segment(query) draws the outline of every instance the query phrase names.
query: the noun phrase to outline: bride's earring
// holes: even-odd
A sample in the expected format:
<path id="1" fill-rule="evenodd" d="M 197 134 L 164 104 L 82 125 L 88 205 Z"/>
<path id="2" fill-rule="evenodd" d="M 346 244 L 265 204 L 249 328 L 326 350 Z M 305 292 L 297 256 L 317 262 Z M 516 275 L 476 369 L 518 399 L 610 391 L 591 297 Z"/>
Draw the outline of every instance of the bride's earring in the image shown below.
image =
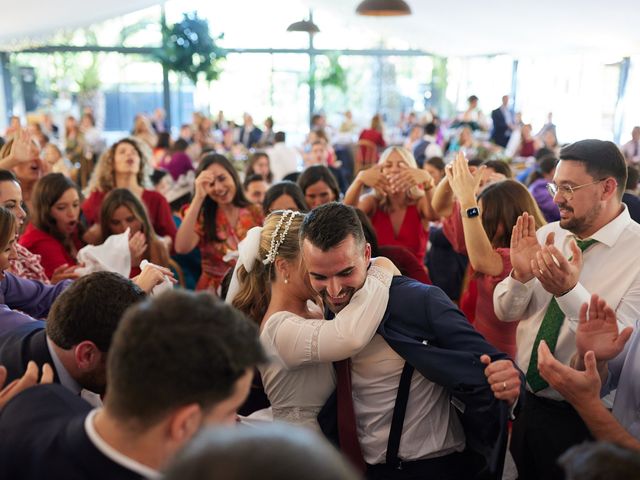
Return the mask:
<path id="1" fill-rule="evenodd" d="M 284 279 L 284 283 L 287 284 L 289 283 L 289 281 L 288 277 L 285 277 Z"/>

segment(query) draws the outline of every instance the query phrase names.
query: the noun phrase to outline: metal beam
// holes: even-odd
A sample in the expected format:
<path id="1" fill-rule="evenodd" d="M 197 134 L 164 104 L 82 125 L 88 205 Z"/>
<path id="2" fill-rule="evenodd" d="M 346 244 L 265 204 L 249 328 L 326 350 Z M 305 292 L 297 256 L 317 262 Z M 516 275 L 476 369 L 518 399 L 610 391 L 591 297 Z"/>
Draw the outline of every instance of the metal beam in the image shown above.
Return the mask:
<path id="1" fill-rule="evenodd" d="M 232 53 L 286 54 L 297 54 L 330 55 L 337 54 L 347 56 L 361 56 L 384 57 L 393 56 L 410 57 L 433 56 L 432 53 L 420 50 L 365 49 L 348 49 L 344 50 L 336 49 L 327 49 L 305 48 L 298 49 L 282 48 L 226 48 L 222 50 L 227 54 Z M 159 48 L 147 47 L 110 47 L 90 45 L 84 46 L 47 45 L 49 46 L 35 47 L 22 49 L 9 52 L 10 53 L 27 53 L 46 54 L 60 52 L 96 52 L 130 54 L 152 55 L 160 50 Z"/>

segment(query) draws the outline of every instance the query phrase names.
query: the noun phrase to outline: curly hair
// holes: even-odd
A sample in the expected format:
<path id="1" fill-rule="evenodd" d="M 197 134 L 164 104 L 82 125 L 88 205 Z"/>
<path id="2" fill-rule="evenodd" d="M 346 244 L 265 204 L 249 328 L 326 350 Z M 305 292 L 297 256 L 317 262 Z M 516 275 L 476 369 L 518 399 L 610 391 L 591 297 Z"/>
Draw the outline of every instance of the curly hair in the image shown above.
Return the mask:
<path id="1" fill-rule="evenodd" d="M 128 137 L 122 139 L 115 143 L 107 150 L 102 155 L 98 161 L 88 186 L 88 194 L 97 191 L 108 192 L 116 188 L 115 175 L 115 152 L 119 145 L 126 143 L 134 147 L 140 158 L 140 168 L 137 177 L 138 184 L 143 187 L 148 187 L 150 183 L 149 179 L 151 171 L 150 163 L 151 153 L 148 147 L 135 138 Z"/>

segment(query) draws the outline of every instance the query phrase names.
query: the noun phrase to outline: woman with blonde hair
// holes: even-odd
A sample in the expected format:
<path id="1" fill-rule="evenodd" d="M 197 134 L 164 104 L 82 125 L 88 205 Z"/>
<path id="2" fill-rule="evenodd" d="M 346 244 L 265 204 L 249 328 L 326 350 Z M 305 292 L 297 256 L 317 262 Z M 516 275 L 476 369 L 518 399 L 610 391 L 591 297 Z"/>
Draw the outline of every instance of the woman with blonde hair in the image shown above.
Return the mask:
<path id="1" fill-rule="evenodd" d="M 428 172 L 419 168 L 411 152 L 401 147 L 390 147 L 384 151 L 377 165 L 369 169 L 360 171 L 345 194 L 344 203 L 359 208 L 370 218 L 376 232 L 379 245 L 399 245 L 408 248 L 419 261 L 423 261 L 427 246 L 429 222 L 437 218 L 431 206 L 431 198 L 434 181 Z M 373 190 L 361 196 L 364 187 Z"/>
<path id="2" fill-rule="evenodd" d="M 132 138 L 124 138 L 112 145 L 100 158 L 89 184 L 89 195 L 82 205 L 82 210 L 89 225 L 100 225 L 100 209 L 106 195 L 115 188 L 125 188 L 129 190 L 145 204 L 152 224 L 156 233 L 170 245 L 175 237 L 177 229 L 173 220 L 168 202 L 161 194 L 146 188 L 149 184 L 149 156 L 145 147 L 140 145 L 138 141 Z M 92 243 L 98 243 L 103 236 L 98 227 L 92 227 L 88 240 Z"/>
<path id="3" fill-rule="evenodd" d="M 103 236 L 102 241 L 106 241 L 109 236 L 124 233 L 128 227 L 130 237 L 129 244 L 131 255 L 131 266 L 130 279 L 141 273 L 140 262 L 145 259 L 154 264 L 169 268 L 170 260 L 169 254 L 166 244 L 156 234 L 149 220 L 145 207 L 135 195 L 128 189 L 114 189 L 105 198 L 101 208 L 101 231 Z"/>
<path id="4" fill-rule="evenodd" d="M 366 346 L 373 337 L 386 309 L 392 275 L 398 272 L 389 260 L 379 257 L 368 271 L 364 286 L 354 294 L 350 302 L 330 321 L 323 320 L 321 308 L 311 301 L 318 299 L 311 287 L 301 254 L 298 237 L 304 214 L 286 210 L 272 212 L 264 221 L 264 226 L 251 229 L 240 246 L 240 255 L 233 277 L 227 300 L 257 322 L 261 329 L 260 338 L 267 351 L 274 356 L 274 361 L 260 368 L 264 387 L 272 406 L 274 419 L 299 424 L 318 430 L 317 414 L 335 387 L 335 370 L 330 362 L 342 360 L 350 357 Z"/>

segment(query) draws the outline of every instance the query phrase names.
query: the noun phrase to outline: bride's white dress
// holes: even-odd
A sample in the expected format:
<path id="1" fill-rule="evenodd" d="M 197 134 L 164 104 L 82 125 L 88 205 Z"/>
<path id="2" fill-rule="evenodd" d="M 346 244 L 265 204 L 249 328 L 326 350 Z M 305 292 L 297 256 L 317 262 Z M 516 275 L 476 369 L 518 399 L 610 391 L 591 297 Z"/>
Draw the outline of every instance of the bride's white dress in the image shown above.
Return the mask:
<path id="1" fill-rule="evenodd" d="M 273 419 L 306 426 L 318 430 L 316 416 L 335 387 L 335 370 L 331 362 L 351 357 L 367 345 L 373 337 L 387 307 L 392 274 L 376 265 L 369 268 L 364 286 L 354 294 L 349 304 L 339 312 L 333 320 L 307 319 L 286 311 L 275 313 L 266 320 L 261 331 L 260 339 L 272 361 L 260 369 L 264 389 L 272 405 Z"/>

